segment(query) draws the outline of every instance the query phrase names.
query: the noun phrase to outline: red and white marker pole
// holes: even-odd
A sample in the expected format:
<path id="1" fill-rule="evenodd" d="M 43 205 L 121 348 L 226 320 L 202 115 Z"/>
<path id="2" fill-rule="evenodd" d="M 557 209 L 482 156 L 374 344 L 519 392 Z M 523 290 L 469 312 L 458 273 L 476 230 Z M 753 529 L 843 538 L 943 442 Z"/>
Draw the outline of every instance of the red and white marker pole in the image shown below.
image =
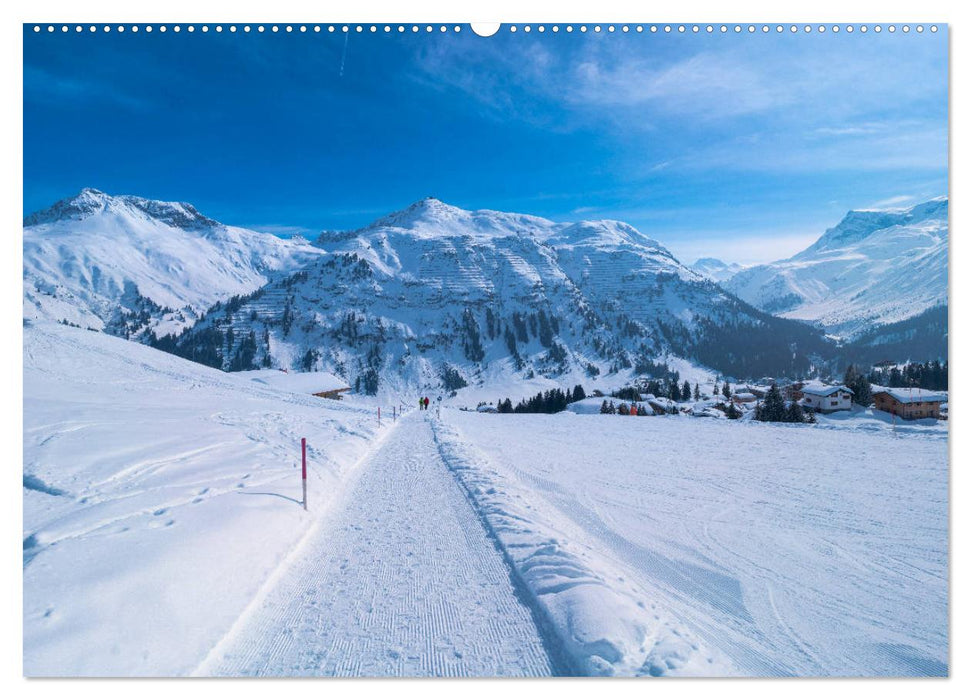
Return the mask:
<path id="1" fill-rule="evenodd" d="M 305 512 L 307 509 L 307 471 L 306 448 L 306 438 L 301 438 L 302 456 L 302 475 L 303 497 L 303 505 Z"/>

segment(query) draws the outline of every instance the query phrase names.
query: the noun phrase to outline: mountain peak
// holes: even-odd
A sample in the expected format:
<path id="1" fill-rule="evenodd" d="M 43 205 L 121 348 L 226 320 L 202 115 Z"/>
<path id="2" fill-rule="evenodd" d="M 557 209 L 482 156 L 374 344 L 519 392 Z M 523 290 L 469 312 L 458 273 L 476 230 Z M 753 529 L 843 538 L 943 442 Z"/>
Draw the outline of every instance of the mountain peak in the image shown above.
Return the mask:
<path id="1" fill-rule="evenodd" d="M 743 266 L 737 263 L 728 263 L 715 257 L 704 257 L 696 260 L 695 263 L 689 266 L 694 271 L 717 282 L 725 281 L 743 269 Z"/>
<path id="2" fill-rule="evenodd" d="M 812 245 L 796 257 L 845 247 L 858 242 L 881 230 L 900 225 L 911 224 L 930 219 L 942 218 L 946 220 L 948 213 L 948 197 L 942 196 L 906 208 L 850 210 L 836 226 L 829 229 Z"/>
<path id="3" fill-rule="evenodd" d="M 383 227 L 412 228 L 419 223 L 427 224 L 434 222 L 451 221 L 468 216 L 470 212 L 448 204 L 434 197 L 426 197 L 411 204 L 405 208 L 391 213 L 380 218 L 366 228 Z"/>
<path id="4" fill-rule="evenodd" d="M 102 212 L 127 213 L 147 217 L 184 230 L 198 230 L 219 227 L 220 223 L 201 214 L 193 205 L 183 202 L 166 202 L 129 195 L 112 196 L 94 188 L 85 187 L 77 195 L 59 201 L 50 207 L 25 217 L 23 223 L 24 227 L 63 221 L 84 219 Z"/>

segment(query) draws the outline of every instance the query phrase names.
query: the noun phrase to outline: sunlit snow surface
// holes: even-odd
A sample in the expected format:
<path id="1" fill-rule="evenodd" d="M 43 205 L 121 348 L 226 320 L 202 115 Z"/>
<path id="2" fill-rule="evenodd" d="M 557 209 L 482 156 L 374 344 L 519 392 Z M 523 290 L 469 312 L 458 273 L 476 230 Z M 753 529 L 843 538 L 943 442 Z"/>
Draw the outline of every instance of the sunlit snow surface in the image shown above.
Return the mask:
<path id="1" fill-rule="evenodd" d="M 784 426 L 683 416 L 491 415 L 457 410 L 462 393 L 437 410 L 411 413 L 378 426 L 374 401 L 356 397 L 340 403 L 273 389 L 246 377 L 217 372 L 118 338 L 54 324 L 32 323 L 24 327 L 24 670 L 27 675 L 538 675 L 552 673 L 639 675 L 939 675 L 947 674 L 947 430 L 932 420 L 895 425 L 870 410 L 822 417 L 818 426 Z M 310 512 L 300 508 L 299 437 L 310 442 Z"/>
<path id="2" fill-rule="evenodd" d="M 746 675 L 946 675 L 948 666 L 947 432 L 929 420 L 900 427 L 897 433 L 871 412 L 824 420 L 819 426 L 774 425 L 683 416 L 637 417 L 589 415 L 493 415 L 448 411 L 441 432 L 456 469 L 511 552 L 538 599 L 558 621 L 563 641 L 595 668 L 605 661 L 621 673 L 738 673 Z"/>

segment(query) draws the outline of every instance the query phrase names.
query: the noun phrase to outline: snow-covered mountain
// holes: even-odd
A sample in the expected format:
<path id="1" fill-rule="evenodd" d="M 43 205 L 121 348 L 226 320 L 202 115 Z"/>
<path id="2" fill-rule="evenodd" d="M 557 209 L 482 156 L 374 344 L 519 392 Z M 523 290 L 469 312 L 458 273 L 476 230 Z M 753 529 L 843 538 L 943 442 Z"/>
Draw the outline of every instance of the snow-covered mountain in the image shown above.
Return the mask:
<path id="1" fill-rule="evenodd" d="M 111 196 L 93 189 L 84 189 L 78 194 L 24 219 L 24 317 L 56 320 L 104 330 L 126 337 L 138 337 L 151 328 L 161 333 L 176 331 L 192 324 L 200 313 L 219 300 L 253 291 L 268 282 L 275 272 L 295 270 L 322 252 L 302 238 L 284 240 L 276 236 L 224 225 L 203 215 L 190 204 L 154 201 L 133 196 Z"/>
<path id="2" fill-rule="evenodd" d="M 691 269 L 703 276 L 716 282 L 723 282 L 743 270 L 746 267 L 738 263 L 727 263 L 717 258 L 709 257 L 700 258 L 691 266 Z"/>
<path id="3" fill-rule="evenodd" d="M 316 243 L 327 252 L 296 273 L 270 283 L 251 294 L 216 305 L 187 334 L 158 338 L 157 346 L 228 370 L 265 366 L 332 371 L 367 392 L 397 384 L 454 388 L 514 374 L 523 378 L 538 375 L 580 379 L 614 372 L 663 373 L 657 362 L 684 360 L 737 375 L 805 370 L 812 355 L 826 354 L 831 348 L 813 328 L 759 312 L 679 262 L 662 245 L 623 222 L 609 221 L 557 223 L 538 217 L 485 210 L 467 211 L 428 198 L 357 231 L 323 233 Z"/>
<path id="4" fill-rule="evenodd" d="M 727 289 L 762 310 L 790 318 L 816 322 L 832 334 L 852 339 L 883 325 L 900 322 L 947 303 L 948 227 L 948 199 L 943 196 L 907 209 L 852 211 L 811 246 L 789 259 L 742 270 L 723 284 Z"/>

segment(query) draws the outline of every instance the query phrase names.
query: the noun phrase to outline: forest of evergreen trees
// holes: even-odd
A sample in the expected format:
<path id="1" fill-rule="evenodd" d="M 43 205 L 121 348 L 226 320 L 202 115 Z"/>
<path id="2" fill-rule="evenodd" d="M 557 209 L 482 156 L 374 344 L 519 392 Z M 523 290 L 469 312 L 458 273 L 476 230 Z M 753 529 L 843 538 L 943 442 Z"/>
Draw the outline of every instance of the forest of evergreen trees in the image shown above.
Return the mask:
<path id="1" fill-rule="evenodd" d="M 912 387 L 938 391 L 948 390 L 948 361 L 942 362 L 935 360 L 922 363 L 908 363 L 902 366 L 880 367 L 873 367 L 867 378 L 870 383 L 883 386 L 898 387 Z"/>
<path id="2" fill-rule="evenodd" d="M 542 413 L 551 414 L 565 410 L 568 404 L 586 398 L 586 394 L 582 386 L 577 384 L 572 391 L 557 388 L 538 393 L 530 398 L 522 400 L 514 406 L 509 398 L 497 402 L 497 409 L 499 413 Z"/>

